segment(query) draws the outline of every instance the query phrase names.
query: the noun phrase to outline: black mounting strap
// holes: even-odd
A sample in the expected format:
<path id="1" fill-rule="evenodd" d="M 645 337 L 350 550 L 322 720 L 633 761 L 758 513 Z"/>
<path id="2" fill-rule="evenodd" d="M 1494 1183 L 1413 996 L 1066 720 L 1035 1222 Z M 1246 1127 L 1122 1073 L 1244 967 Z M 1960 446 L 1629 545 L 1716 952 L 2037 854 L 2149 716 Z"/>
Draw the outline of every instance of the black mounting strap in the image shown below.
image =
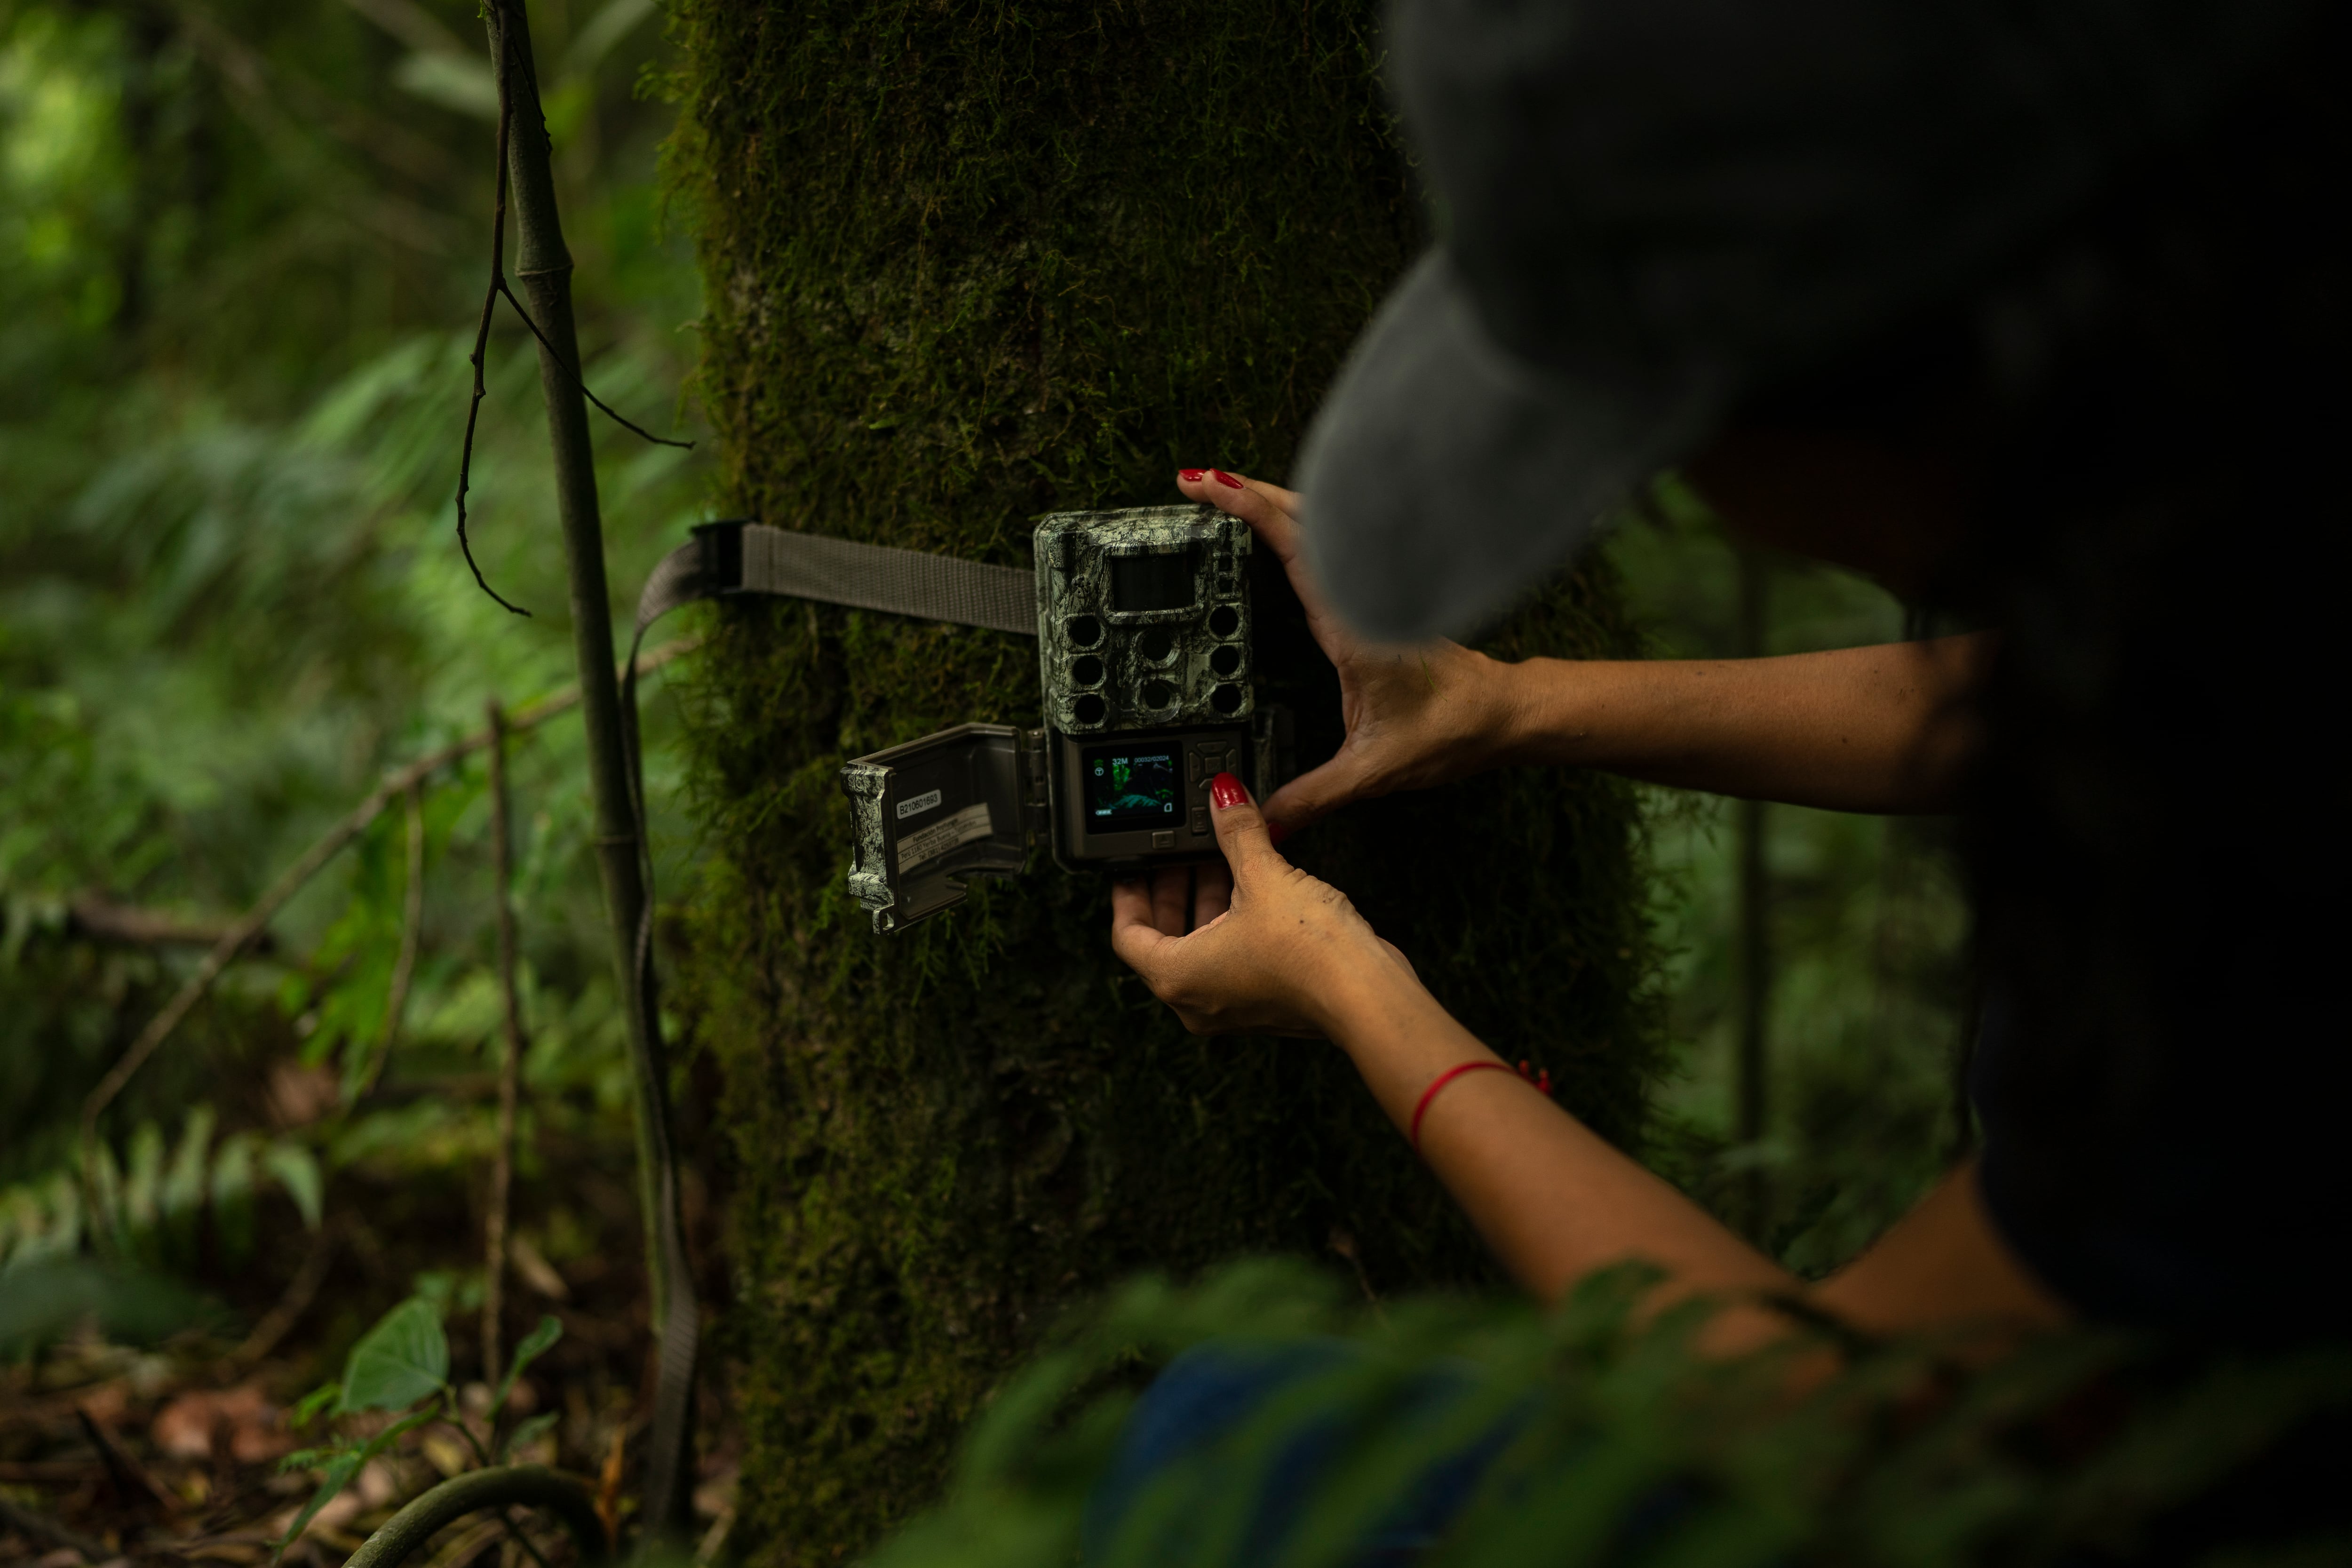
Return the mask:
<path id="1" fill-rule="evenodd" d="M 799 532 L 736 519 L 697 526 L 691 541 L 662 559 L 649 577 L 639 600 L 635 626 L 639 637 L 657 617 L 686 603 L 740 593 L 790 596 L 1028 636 L 1036 635 L 1034 576 L 1033 571 Z"/>

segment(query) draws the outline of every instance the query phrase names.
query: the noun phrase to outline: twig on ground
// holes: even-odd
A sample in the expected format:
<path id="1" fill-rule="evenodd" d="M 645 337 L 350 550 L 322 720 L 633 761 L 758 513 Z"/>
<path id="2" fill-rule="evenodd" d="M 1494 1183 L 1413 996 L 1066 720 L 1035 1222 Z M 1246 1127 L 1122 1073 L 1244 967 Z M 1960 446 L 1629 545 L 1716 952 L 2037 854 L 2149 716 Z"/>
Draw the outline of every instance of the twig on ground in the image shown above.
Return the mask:
<path id="1" fill-rule="evenodd" d="M 280 908 L 341 849 L 364 831 L 392 801 L 436 773 L 487 747 L 490 737 L 483 731 L 427 755 L 391 776 L 301 855 L 221 937 L 194 973 L 85 1100 L 82 1114 L 83 1165 L 88 1191 L 97 1192 L 94 1165 L 98 1119 L 132 1077 L 175 1030 L 228 966 L 250 946 Z M 576 685 L 516 714 L 508 726 L 513 731 L 527 731 L 578 706 L 581 700 Z M 642 677 L 698 647 L 699 637 L 678 638 L 638 658 L 635 668 Z"/>
<path id="2" fill-rule="evenodd" d="M 499 1521 L 504 1524 L 507 1535 L 541 1568 L 551 1568 L 547 1559 L 523 1529 L 516 1523 L 510 1513 L 502 1510 L 499 1515 Z"/>
<path id="3" fill-rule="evenodd" d="M 356 1097 L 363 1100 L 372 1094 L 383 1074 L 396 1045 L 412 983 L 421 931 L 425 833 L 420 779 L 406 791 L 405 882 L 401 940 L 387 994 L 380 1040 Z"/>
<path id="4" fill-rule="evenodd" d="M 23 1506 L 0 1495 L 0 1523 L 28 1536 L 79 1553 L 88 1563 L 106 1563 L 120 1555 L 100 1542 L 79 1531 L 43 1512 Z"/>
<path id="5" fill-rule="evenodd" d="M 100 1457 L 121 1506 L 173 1511 L 174 1500 L 143 1468 L 122 1448 L 109 1431 L 80 1405 L 74 1405 L 75 1415 L 83 1433 Z"/>
<path id="6" fill-rule="evenodd" d="M 502 1354 L 502 1312 L 520 1063 L 525 1044 L 517 981 L 517 934 L 510 892 L 512 869 L 511 810 L 505 764 L 506 721 L 502 708 L 494 698 L 487 704 L 498 958 L 504 1014 L 503 1047 L 499 1080 L 499 1107 L 486 1227 L 486 1260 L 482 1322 L 484 1381 L 494 1388 L 499 1382 Z"/>

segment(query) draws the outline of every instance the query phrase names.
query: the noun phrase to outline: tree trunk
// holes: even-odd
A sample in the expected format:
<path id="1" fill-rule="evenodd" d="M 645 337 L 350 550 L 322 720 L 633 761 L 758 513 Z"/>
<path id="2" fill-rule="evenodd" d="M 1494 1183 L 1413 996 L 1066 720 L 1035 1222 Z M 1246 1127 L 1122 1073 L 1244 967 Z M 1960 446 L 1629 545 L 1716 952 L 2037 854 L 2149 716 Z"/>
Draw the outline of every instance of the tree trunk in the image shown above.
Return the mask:
<path id="1" fill-rule="evenodd" d="M 931 1494 L 964 1417 L 1070 1301 L 1134 1269 L 1187 1270 L 1252 1250 L 1316 1253 L 1377 1289 L 1489 1277 L 1483 1252 L 1333 1049 L 1299 1041 L 1190 1038 L 1108 952 L 1106 886 L 1045 863 L 898 939 L 875 936 L 843 885 L 851 828 L 835 775 L 842 760 L 964 721 L 1037 721 L 1036 651 L 1028 638 L 772 600 L 724 605 L 689 696 L 696 794 L 717 858 L 693 909 L 681 1013 L 719 1068 L 737 1284 L 725 1345 L 749 1440 L 735 1544 L 766 1563 L 835 1562 Z M 700 394 L 720 437 L 730 509 L 782 526 L 1025 566 L 1031 519 L 1049 510 L 1175 500 L 1173 469 L 1212 463 L 1277 479 L 1346 346 L 1423 240 L 1423 224 L 1378 86 L 1369 5 L 1072 5 L 1048 11 L 689 1 L 677 6 L 688 110 L 671 166 L 700 225 L 708 300 Z M 1633 795 L 1593 775 L 1513 773 L 1361 806 L 1293 840 L 1298 862 L 1346 889 L 1465 1021 L 1507 1054 L 1549 1066 L 1566 1102 L 1611 1138 L 1633 1141 L 1664 1055 Z M 1496 651 L 1627 657 L 1635 647 L 1614 582 L 1599 566 L 1556 584 L 1488 643 Z M 1260 668 L 1299 714 L 1302 764 L 1337 744 L 1336 683 L 1293 616 L 1261 603 Z"/>

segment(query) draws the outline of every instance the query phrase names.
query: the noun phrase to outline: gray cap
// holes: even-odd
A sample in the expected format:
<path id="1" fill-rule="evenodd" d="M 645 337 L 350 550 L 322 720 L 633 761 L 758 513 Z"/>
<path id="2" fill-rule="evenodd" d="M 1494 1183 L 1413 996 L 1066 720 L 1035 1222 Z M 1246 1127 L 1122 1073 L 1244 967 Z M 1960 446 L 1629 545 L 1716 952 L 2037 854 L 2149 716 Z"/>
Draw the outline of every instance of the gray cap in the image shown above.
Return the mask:
<path id="1" fill-rule="evenodd" d="M 1695 451 L 1742 395 L 1845 352 L 1922 310 L 1957 299 L 2078 205 L 2120 163 L 2191 132 L 2311 11 L 2304 0 L 1397 0 L 1388 35 L 1391 77 L 1445 234 L 1385 301 L 1352 352 L 1308 434 L 1300 462 L 1309 559 L 1336 609 L 1363 635 L 1395 641 L 1466 633 L 1524 597 L 1660 468 Z"/>

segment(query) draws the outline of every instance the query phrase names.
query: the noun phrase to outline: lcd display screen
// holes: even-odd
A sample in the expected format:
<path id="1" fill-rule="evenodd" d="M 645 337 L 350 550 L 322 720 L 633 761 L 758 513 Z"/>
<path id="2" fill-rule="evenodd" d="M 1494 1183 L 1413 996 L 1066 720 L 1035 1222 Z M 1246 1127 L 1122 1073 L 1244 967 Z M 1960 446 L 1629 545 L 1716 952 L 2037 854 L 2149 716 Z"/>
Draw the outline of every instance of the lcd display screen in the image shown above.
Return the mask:
<path id="1" fill-rule="evenodd" d="M 1172 552 L 1144 555 L 1112 556 L 1109 561 L 1112 609 L 1120 614 L 1186 609 L 1195 604 L 1198 546 L 1187 546 Z"/>
<path id="2" fill-rule="evenodd" d="M 1088 820 L 1092 826 L 1168 824 L 1178 815 L 1181 770 L 1179 751 L 1164 745 L 1097 748 L 1084 752 L 1081 759 Z"/>

